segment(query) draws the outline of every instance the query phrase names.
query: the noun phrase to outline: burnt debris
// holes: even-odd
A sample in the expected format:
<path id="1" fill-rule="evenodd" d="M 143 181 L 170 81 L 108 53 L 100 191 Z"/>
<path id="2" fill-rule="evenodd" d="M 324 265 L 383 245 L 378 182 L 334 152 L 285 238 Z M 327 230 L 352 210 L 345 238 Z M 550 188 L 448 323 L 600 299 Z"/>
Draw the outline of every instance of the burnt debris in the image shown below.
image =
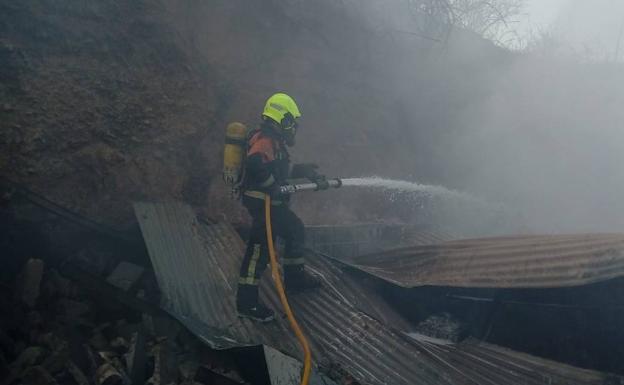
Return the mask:
<path id="1" fill-rule="evenodd" d="M 131 231 L 123 232 L 105 228 L 58 207 L 46 207 L 49 203 L 25 190 L 5 187 L 0 215 L 0 244 L 3 250 L 3 268 L 0 276 L 0 385 L 115 385 L 142 384 L 157 385 L 180 384 L 266 384 L 266 369 L 239 374 L 239 353 L 227 351 L 214 352 L 174 319 L 160 309 L 158 287 L 140 239 Z"/>
<path id="2" fill-rule="evenodd" d="M 64 384 L 89 385 L 146 384 L 154 385 L 179 384 L 246 384 L 238 371 L 235 355 L 224 352 L 214 353 L 174 320 L 152 308 L 151 315 L 123 304 L 115 297 L 84 286 L 79 282 L 66 277 L 54 267 L 46 266 L 42 259 L 27 259 L 13 285 L 3 282 L 0 297 L 1 314 L 0 319 L 0 375 L 3 384 L 45 385 Z M 147 300 L 143 306 L 152 307 Z"/>

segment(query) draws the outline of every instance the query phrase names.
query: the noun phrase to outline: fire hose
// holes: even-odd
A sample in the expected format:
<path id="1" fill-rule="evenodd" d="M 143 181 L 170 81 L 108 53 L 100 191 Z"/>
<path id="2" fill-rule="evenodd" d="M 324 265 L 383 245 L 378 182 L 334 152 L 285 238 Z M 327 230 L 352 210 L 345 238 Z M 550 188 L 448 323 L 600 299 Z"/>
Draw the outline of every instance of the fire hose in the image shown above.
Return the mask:
<path id="1" fill-rule="evenodd" d="M 301 346 L 304 353 L 304 363 L 300 385 L 308 385 L 311 372 L 311 352 L 308 341 L 297 321 L 289 304 L 283 285 L 278 266 L 276 252 L 274 247 L 271 220 L 271 197 L 266 194 L 265 203 L 265 219 L 268 248 L 270 257 L 271 275 L 274 282 L 282 305 L 292 328 Z M 336 188 L 340 187 L 342 183 L 340 179 L 323 179 L 314 182 L 297 184 L 292 184 L 281 186 L 280 191 L 283 194 L 290 194 L 301 191 L 317 191 L 327 189 L 331 187 Z"/>

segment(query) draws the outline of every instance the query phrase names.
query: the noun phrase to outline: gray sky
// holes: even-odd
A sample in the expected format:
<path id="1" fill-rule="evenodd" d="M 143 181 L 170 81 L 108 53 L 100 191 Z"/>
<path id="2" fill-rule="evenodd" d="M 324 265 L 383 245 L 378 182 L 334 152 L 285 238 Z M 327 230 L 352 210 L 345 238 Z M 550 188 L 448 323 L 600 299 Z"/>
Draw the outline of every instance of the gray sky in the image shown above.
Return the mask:
<path id="1" fill-rule="evenodd" d="M 527 0 L 527 9 L 528 19 L 525 23 L 538 25 L 539 26 L 547 26 L 554 23 L 559 13 L 567 2 L 569 0 Z"/>
<path id="2" fill-rule="evenodd" d="M 618 39 L 621 40 L 624 33 L 624 0 L 527 0 L 526 14 L 518 28 L 521 35 L 526 36 L 531 31 L 550 30 L 561 43 L 578 53 L 590 58 L 613 60 L 618 47 Z M 624 60 L 624 42 L 620 42 L 619 60 Z"/>

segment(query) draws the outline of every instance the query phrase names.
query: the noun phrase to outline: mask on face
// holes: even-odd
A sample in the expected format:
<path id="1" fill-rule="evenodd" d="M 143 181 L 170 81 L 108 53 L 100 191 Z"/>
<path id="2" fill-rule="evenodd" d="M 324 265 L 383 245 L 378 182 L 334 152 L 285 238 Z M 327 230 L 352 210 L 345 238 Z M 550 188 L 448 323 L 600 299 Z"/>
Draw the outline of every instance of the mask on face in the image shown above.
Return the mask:
<path id="1" fill-rule="evenodd" d="M 286 113 L 280 124 L 282 135 L 285 139 L 285 143 L 289 146 L 294 146 L 296 133 L 298 126 L 298 124 L 296 120 L 291 113 Z"/>

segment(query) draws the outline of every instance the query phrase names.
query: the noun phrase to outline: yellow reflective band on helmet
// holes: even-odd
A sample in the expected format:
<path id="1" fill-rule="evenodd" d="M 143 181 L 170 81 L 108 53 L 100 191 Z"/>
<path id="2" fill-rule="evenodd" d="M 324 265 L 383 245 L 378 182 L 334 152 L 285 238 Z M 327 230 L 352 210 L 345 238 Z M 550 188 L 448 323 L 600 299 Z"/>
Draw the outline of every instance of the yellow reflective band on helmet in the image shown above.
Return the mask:
<path id="1" fill-rule="evenodd" d="M 280 124 L 288 112 L 296 119 L 302 116 L 297 105 L 293 98 L 286 94 L 282 93 L 276 93 L 267 100 L 262 115 L 271 119 Z"/>
<path id="2" fill-rule="evenodd" d="M 286 108 L 283 106 L 279 104 L 275 103 L 269 103 L 269 106 L 274 109 L 275 109 L 280 112 L 284 112 L 283 113 L 287 112 Z"/>

